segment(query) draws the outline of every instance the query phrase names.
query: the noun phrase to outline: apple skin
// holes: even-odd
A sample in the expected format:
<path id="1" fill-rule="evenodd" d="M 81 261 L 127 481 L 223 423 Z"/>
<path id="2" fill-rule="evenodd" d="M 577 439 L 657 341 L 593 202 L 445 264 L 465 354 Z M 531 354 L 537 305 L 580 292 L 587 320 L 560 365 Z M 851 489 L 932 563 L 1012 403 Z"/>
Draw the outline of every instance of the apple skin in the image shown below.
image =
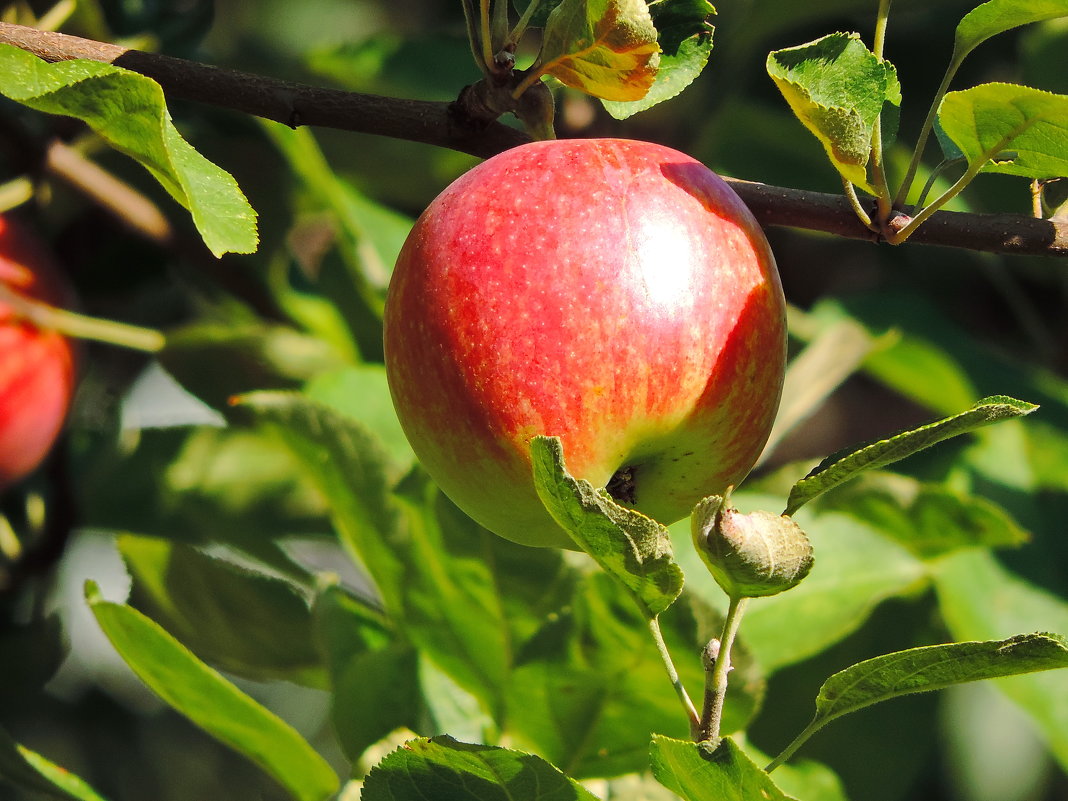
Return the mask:
<path id="1" fill-rule="evenodd" d="M 673 149 L 640 141 L 602 139 L 535 142 L 504 152 L 476 166 L 444 190 L 419 217 L 398 258 L 385 306 L 385 359 L 390 389 L 402 427 L 424 467 L 450 499 L 485 528 L 518 543 L 541 546 L 576 547 L 539 502 L 533 483 L 528 442 L 537 434 L 560 436 L 569 472 L 609 491 L 618 500 L 667 525 L 688 515 L 697 501 L 739 482 L 750 470 L 767 440 L 780 398 L 785 364 L 785 302 L 773 256 L 758 223 L 728 184 L 700 163 Z"/>
<path id="2" fill-rule="evenodd" d="M 63 427 L 75 387 L 75 358 L 71 342 L 57 332 L 39 329 L 27 321 L 18 319 L 10 306 L 0 301 L 0 491 L 16 483 L 37 468 L 51 449 Z M 70 304 L 71 293 L 60 271 L 41 242 L 9 216 L 0 216 L 0 282 L 21 295 L 59 306 Z"/>

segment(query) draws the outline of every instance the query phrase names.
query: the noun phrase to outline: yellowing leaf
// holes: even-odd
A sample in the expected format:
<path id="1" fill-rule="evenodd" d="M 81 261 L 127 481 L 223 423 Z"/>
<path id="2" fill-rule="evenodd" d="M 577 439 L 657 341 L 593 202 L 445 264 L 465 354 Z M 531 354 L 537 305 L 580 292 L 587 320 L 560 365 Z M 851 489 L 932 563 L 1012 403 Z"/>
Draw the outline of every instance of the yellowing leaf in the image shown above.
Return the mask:
<path id="1" fill-rule="evenodd" d="M 539 75 L 551 75 L 566 85 L 602 99 L 617 101 L 635 101 L 645 96 L 656 77 L 659 60 L 658 34 L 644 0 L 564 0 L 550 15 L 546 24 L 541 53 L 532 73 Z"/>

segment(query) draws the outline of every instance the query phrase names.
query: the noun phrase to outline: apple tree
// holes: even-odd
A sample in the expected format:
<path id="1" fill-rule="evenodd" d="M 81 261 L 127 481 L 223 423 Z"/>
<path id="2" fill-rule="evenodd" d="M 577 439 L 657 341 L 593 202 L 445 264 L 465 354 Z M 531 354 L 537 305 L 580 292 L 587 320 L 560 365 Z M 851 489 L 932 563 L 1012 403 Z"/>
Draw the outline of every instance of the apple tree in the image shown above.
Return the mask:
<path id="1" fill-rule="evenodd" d="M 1068 793 L 1068 339 L 1063 310 L 1068 297 L 1068 1 L 1044 0 L 709 3 L 705 0 L 317 0 L 300 5 L 276 0 L 15 0 L 0 7 L 0 798 L 129 799 L 682 799 L 1053 801 Z"/>

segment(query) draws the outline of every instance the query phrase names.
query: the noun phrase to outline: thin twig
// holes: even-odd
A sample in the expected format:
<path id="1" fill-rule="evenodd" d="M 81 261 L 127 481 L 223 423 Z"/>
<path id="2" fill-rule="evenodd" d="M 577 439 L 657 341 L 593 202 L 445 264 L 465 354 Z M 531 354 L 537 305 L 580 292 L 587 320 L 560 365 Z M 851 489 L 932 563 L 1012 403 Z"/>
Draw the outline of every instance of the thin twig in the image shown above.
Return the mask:
<path id="1" fill-rule="evenodd" d="M 527 134 L 498 122 L 476 124 L 451 110 L 455 104 L 397 99 L 314 87 L 216 67 L 6 23 L 0 23 L 0 41 L 21 47 L 51 62 L 81 58 L 116 64 L 153 78 L 169 94 L 293 125 L 310 125 L 348 130 L 426 143 L 486 157 L 529 141 Z M 1029 216 L 1010 214 L 985 215 L 938 211 L 908 241 L 1000 253 L 1068 257 L 1068 221 L 1040 220 Z M 876 242 L 880 237 L 861 224 L 842 196 L 736 180 L 728 180 L 762 225 L 805 229 Z"/>
<path id="2" fill-rule="evenodd" d="M 648 625 L 659 654 L 663 661 L 671 683 L 687 715 L 692 731 L 696 733 L 700 722 L 699 716 L 695 707 L 680 678 L 660 628 L 658 618 L 654 616 L 649 621 Z"/>

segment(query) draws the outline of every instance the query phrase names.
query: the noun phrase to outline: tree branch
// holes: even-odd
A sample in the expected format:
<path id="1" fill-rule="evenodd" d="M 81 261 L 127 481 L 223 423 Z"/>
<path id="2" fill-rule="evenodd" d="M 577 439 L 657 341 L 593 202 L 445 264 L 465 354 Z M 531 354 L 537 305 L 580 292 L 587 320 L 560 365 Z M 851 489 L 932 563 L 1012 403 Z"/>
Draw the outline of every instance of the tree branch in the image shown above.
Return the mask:
<path id="1" fill-rule="evenodd" d="M 0 42 L 15 45 L 51 62 L 74 59 L 86 59 L 114 64 L 155 79 L 168 95 L 235 110 L 292 126 L 306 125 L 349 130 L 441 146 L 485 158 L 530 140 L 525 133 L 498 122 L 485 123 L 470 118 L 457 104 L 390 98 L 311 86 L 130 49 L 71 36 L 0 22 Z M 908 241 L 992 252 L 1025 255 L 1068 256 L 1068 223 L 1010 214 L 973 214 L 938 211 Z M 861 224 L 843 196 L 727 179 L 763 225 L 804 229 L 877 242 L 877 236 Z"/>

